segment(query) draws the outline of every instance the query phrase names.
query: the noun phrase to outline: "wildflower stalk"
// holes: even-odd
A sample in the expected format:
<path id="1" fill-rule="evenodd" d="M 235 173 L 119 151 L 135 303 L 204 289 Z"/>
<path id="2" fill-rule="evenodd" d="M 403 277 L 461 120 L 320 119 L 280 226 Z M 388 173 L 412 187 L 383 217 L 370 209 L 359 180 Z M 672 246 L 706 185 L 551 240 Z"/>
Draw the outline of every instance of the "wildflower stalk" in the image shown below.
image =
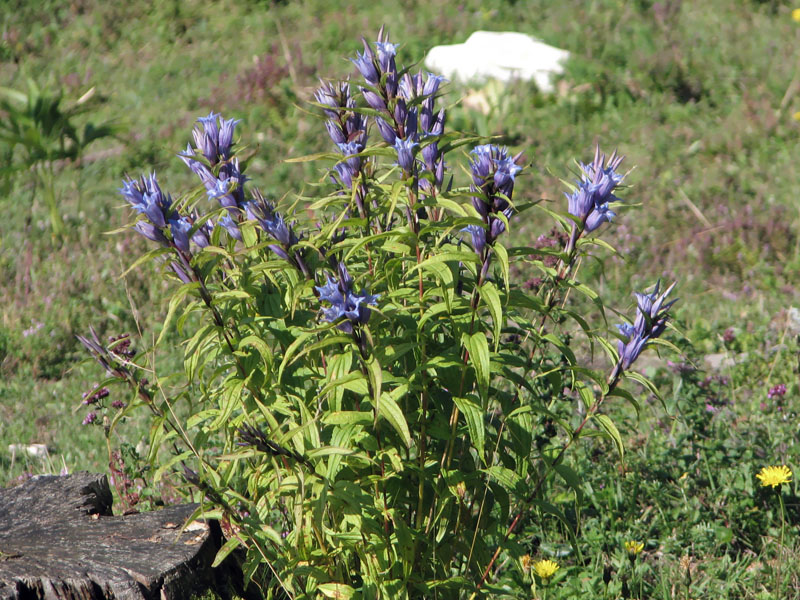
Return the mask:
<path id="1" fill-rule="evenodd" d="M 778 496 L 781 516 L 781 527 L 778 554 L 778 561 L 776 575 L 775 593 L 777 598 L 781 596 L 782 580 L 781 574 L 782 562 L 782 557 L 784 549 L 785 521 L 785 508 L 780 486 L 776 487 L 776 492 Z"/>
<path id="2" fill-rule="evenodd" d="M 598 411 L 607 397 L 615 390 L 625 370 L 629 369 L 642 351 L 651 340 L 659 337 L 666 327 L 669 309 L 676 300 L 665 303 L 666 297 L 672 290 L 675 284 L 659 295 L 660 281 L 651 294 L 636 293 L 637 303 L 637 315 L 633 326 L 621 326 L 619 330 L 629 337 L 627 343 L 619 342 L 619 357 L 607 379 L 608 390 L 588 409 L 584 418 L 561 448 L 553 461 L 546 463 L 544 471 L 531 492 L 523 502 L 522 506 L 507 529 L 502 541 L 497 547 L 476 588 L 476 594 L 486 581 L 502 549 L 528 509 L 531 502 L 536 496 L 544 483 L 553 471 L 561 462 L 568 449 L 579 440 L 582 430 Z"/>

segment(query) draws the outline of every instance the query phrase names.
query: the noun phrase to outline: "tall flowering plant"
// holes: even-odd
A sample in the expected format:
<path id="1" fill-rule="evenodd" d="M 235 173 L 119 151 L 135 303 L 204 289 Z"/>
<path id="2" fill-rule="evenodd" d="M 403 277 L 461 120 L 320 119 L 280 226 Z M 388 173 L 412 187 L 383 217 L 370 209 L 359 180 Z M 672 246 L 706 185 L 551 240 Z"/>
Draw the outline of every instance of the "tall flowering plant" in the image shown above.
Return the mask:
<path id="1" fill-rule="evenodd" d="M 170 472 L 201 492 L 199 515 L 220 517 L 228 537 L 217 560 L 235 550 L 244 553 L 247 576 L 269 597 L 458 598 L 502 593 L 525 596 L 508 585 L 525 575 L 514 567 L 528 551 L 517 527 L 532 510 L 547 512 L 570 523 L 548 498 L 566 486 L 579 490 L 581 480 L 570 466 L 568 449 L 586 433 L 601 433 L 622 451 L 621 434 L 601 408 L 612 395 L 635 401 L 621 385 L 628 377 L 650 384 L 631 370 L 640 353 L 660 340 L 669 320 L 668 290 L 637 293 L 636 316 L 607 337 L 602 300 L 576 277 L 580 258 L 599 244 L 593 235 L 614 216 L 622 157 L 596 152 L 591 164 L 579 164 L 580 174 L 561 211 L 514 199 L 527 159 L 500 146 L 446 132 L 446 110 L 440 106 L 441 77 L 397 67 L 397 48 L 381 30 L 374 44 L 365 42 L 353 60 L 361 82 L 323 82 L 313 99 L 323 117 L 332 152 L 302 159 L 326 161 L 327 190 L 304 207 L 312 222 L 298 220 L 252 187 L 237 156 L 237 122 L 213 113 L 200 119 L 181 158 L 198 178 L 200 192 L 171 197 L 153 173 L 125 181 L 120 192 L 137 213 L 133 229 L 155 244 L 150 254 L 175 284 L 161 337 L 175 325 L 184 337 L 184 373 L 141 377 L 138 359 L 117 354 L 94 334 L 80 339 L 107 371 L 108 381 L 125 381 L 136 394 L 110 421 L 143 407 L 152 413 L 150 456 L 160 476 Z M 512 231 L 524 213 L 541 207 L 556 219 L 564 245 L 512 243 Z M 580 340 L 606 349 L 608 366 L 589 365 Z M 566 302 L 570 289 L 589 297 L 593 311 L 578 310 Z M 521 286 L 510 276 L 521 269 L 538 272 L 535 286 Z M 459 161 L 470 178 L 460 183 Z"/>

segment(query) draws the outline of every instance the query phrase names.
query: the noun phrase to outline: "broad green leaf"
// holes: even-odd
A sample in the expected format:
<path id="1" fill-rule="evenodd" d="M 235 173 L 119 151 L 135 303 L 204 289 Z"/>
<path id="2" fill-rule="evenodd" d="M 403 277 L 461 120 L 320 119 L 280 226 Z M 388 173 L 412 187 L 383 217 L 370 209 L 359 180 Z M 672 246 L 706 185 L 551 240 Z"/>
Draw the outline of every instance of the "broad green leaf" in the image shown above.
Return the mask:
<path id="1" fill-rule="evenodd" d="M 348 585 L 340 583 L 325 583 L 317 586 L 317 591 L 327 598 L 332 598 L 336 600 L 348 600 L 354 597 L 355 591 L 353 588 Z"/>
<path id="2" fill-rule="evenodd" d="M 486 336 L 483 332 L 478 332 L 469 336 L 465 336 L 465 344 L 469 353 L 469 362 L 472 364 L 475 371 L 480 393 L 485 405 L 488 400 L 488 394 L 490 375 L 490 353 Z"/>
<path id="3" fill-rule="evenodd" d="M 242 543 L 239 537 L 235 536 L 228 539 L 222 547 L 218 551 L 212 563 L 211 568 L 216 568 L 226 559 L 228 555 L 238 547 Z"/>
<path id="4" fill-rule="evenodd" d="M 480 295 L 489 309 L 493 322 L 493 335 L 495 352 L 497 352 L 501 336 L 501 330 L 503 323 L 503 311 L 500 297 L 494 284 L 490 282 L 486 282 L 480 288 Z"/>
<path id="5" fill-rule="evenodd" d="M 624 458 L 624 445 L 620 434 L 616 426 L 608 416 L 603 414 L 595 414 L 593 418 L 597 421 L 607 437 L 612 440 L 616 447 L 621 460 Z"/>
<path id="6" fill-rule="evenodd" d="M 475 447 L 482 461 L 485 462 L 485 442 L 484 413 L 481 407 L 470 399 L 466 398 L 454 397 L 453 400 L 459 410 L 464 416 L 472 445 Z"/>
<path id="7" fill-rule="evenodd" d="M 399 388 L 390 393 L 384 393 L 381 395 L 378 412 L 380 416 L 386 419 L 399 435 L 407 447 L 411 447 L 411 436 L 406 419 L 396 400 L 393 396 L 397 396 L 397 392 Z M 400 387 L 405 388 L 405 386 Z"/>

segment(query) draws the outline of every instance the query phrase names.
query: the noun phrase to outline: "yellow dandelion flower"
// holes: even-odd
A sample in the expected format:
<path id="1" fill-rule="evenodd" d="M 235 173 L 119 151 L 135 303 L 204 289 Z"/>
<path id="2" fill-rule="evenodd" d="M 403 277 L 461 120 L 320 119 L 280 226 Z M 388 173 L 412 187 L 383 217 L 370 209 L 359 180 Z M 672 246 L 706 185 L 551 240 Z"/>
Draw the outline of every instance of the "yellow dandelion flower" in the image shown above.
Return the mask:
<path id="1" fill-rule="evenodd" d="M 792 118 L 797 121 L 800 121 L 800 111 L 793 113 Z"/>
<path id="2" fill-rule="evenodd" d="M 624 544 L 626 550 L 629 554 L 634 556 L 639 554 L 643 551 L 644 545 L 642 542 L 631 540 L 627 540 Z"/>
<path id="3" fill-rule="evenodd" d="M 792 10 L 791 16 L 794 21 L 799 22 L 800 22 L 800 8 L 799 8 Z"/>
<path id="4" fill-rule="evenodd" d="M 556 562 L 549 560 L 540 560 L 533 564 L 533 567 L 537 575 L 544 580 L 550 579 L 560 567 Z"/>
<path id="5" fill-rule="evenodd" d="M 761 482 L 762 487 L 766 487 L 769 486 L 774 488 L 791 481 L 792 473 L 790 469 L 787 466 L 783 465 L 781 466 L 772 466 L 764 467 L 756 476 Z"/>

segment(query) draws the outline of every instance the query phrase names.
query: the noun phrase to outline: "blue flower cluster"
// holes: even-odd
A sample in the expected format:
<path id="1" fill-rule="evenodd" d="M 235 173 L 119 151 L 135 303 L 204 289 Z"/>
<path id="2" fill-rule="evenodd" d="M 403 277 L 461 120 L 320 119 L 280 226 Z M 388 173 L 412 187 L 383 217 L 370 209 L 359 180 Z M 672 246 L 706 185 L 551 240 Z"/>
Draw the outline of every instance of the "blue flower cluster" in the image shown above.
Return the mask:
<path id="1" fill-rule="evenodd" d="M 415 174 L 420 165 L 431 176 L 420 179 L 420 186 L 423 192 L 429 195 L 434 194 L 434 188 L 441 189 L 444 176 L 445 164 L 438 147 L 438 138 L 443 134 L 446 117 L 444 109 L 435 111 L 435 97 L 444 78 L 430 73 L 413 75 L 407 72 L 398 78 L 396 62 L 397 45 L 389 42 L 382 28 L 374 49 L 363 39 L 364 50 L 352 60 L 368 85 L 360 89 L 368 106 L 381 114 L 374 119 L 382 139 L 397 152 L 397 164 L 407 174 Z M 423 161 L 418 162 L 415 155 L 420 147 Z"/>
<path id="2" fill-rule="evenodd" d="M 484 222 L 483 226 L 473 225 L 467 226 L 463 231 L 470 233 L 474 251 L 481 256 L 486 246 L 491 246 L 494 242 L 506 229 L 506 224 L 498 215 L 502 214 L 506 220 L 511 216 L 513 209 L 510 203 L 513 193 L 515 178 L 521 169 L 517 162 L 521 160 L 521 155 L 511 157 L 506 148 L 489 144 L 478 146 L 471 151 L 472 157 L 470 164 L 472 179 L 471 189 L 473 206 Z"/>
<path id="3" fill-rule="evenodd" d="M 194 149 L 189 145 L 179 156 L 200 179 L 206 189 L 208 198 L 216 200 L 229 211 L 231 217 L 239 219 L 245 200 L 244 183 L 248 179 L 241 173 L 237 157 L 232 158 L 233 135 L 236 126 L 240 121 L 234 119 L 224 120 L 221 115 L 212 112 L 206 117 L 202 117 L 197 120 L 202 126 L 193 128 Z"/>
<path id="4" fill-rule="evenodd" d="M 569 213 L 578 218 L 583 225 L 586 232 L 592 232 L 605 222 L 610 222 L 616 214 L 609 208 L 609 202 L 620 201 L 613 193 L 614 189 L 621 183 L 625 176 L 615 172 L 625 158 L 613 153 L 606 162 L 605 154 L 601 154 L 598 146 L 592 163 L 588 165 L 581 163 L 581 178 L 577 183 L 579 187 L 571 194 L 567 194 Z"/>
<path id="5" fill-rule="evenodd" d="M 276 212 L 274 206 L 257 190 L 253 190 L 253 199 L 245 204 L 245 210 L 248 218 L 257 222 L 265 232 L 279 243 L 268 246 L 275 254 L 292 263 L 292 259 L 289 254 L 294 246 L 300 241 L 291 225 L 287 224 L 283 216 Z"/>
<path id="6" fill-rule="evenodd" d="M 315 99 L 322 106 L 327 118 L 325 125 L 330 137 L 344 158 L 334 166 L 335 175 L 331 176 L 333 182 L 350 191 L 356 185 L 355 196 L 356 202 L 360 215 L 365 216 L 364 203 L 367 189 L 360 183 L 363 160 L 359 155 L 366 148 L 367 138 L 367 117 L 355 111 L 356 103 L 352 96 L 350 86 L 348 82 L 333 83 L 325 82 L 315 93 Z"/>
<path id="7" fill-rule="evenodd" d="M 659 337 L 665 331 L 669 315 L 668 310 L 678 299 L 665 303 L 666 298 L 674 288 L 675 282 L 659 296 L 660 280 L 651 294 L 635 293 L 637 301 L 637 314 L 633 324 L 625 323 L 616 326 L 620 333 L 627 341 L 618 341 L 618 349 L 620 356 L 619 370 L 626 370 L 632 365 L 649 342 Z"/>
<path id="8" fill-rule="evenodd" d="M 233 136 L 238 120 L 226 119 L 212 112 L 208 116 L 197 119 L 200 126 L 193 128 L 194 149 L 190 144 L 179 156 L 199 178 L 206 189 L 209 198 L 217 200 L 226 211 L 216 223 L 227 232 L 231 239 L 242 241 L 241 222 L 246 219 L 254 220 L 264 231 L 279 243 L 268 245 L 277 255 L 293 264 L 308 276 L 308 272 L 300 252 L 293 248 L 299 241 L 292 228 L 258 190 L 253 190 L 247 198 L 244 186 L 247 179 L 240 171 L 238 160 L 233 154 Z M 210 245 L 215 224 L 210 218 L 201 218 L 200 214 L 182 215 L 175 210 L 171 198 L 162 191 L 154 173 L 136 180 L 126 179 L 120 192 L 137 212 L 145 216 L 133 226 L 143 236 L 166 247 L 174 247 L 178 252 L 179 262 L 171 262 L 169 266 L 181 280 L 187 283 L 193 281 L 190 260 L 192 256 L 191 242 L 201 249 Z"/>
<path id="9" fill-rule="evenodd" d="M 379 296 L 370 294 L 363 290 L 356 294 L 353 289 L 353 281 L 344 263 L 340 262 L 337 267 L 337 279 L 332 279 L 326 275 L 327 281 L 325 285 L 316 287 L 320 301 L 327 303 L 331 306 L 322 309 L 323 320 L 331 323 L 338 322 L 337 328 L 347 333 L 353 333 L 355 325 L 363 325 L 367 323 L 371 315 L 370 305 L 375 306 Z"/>

